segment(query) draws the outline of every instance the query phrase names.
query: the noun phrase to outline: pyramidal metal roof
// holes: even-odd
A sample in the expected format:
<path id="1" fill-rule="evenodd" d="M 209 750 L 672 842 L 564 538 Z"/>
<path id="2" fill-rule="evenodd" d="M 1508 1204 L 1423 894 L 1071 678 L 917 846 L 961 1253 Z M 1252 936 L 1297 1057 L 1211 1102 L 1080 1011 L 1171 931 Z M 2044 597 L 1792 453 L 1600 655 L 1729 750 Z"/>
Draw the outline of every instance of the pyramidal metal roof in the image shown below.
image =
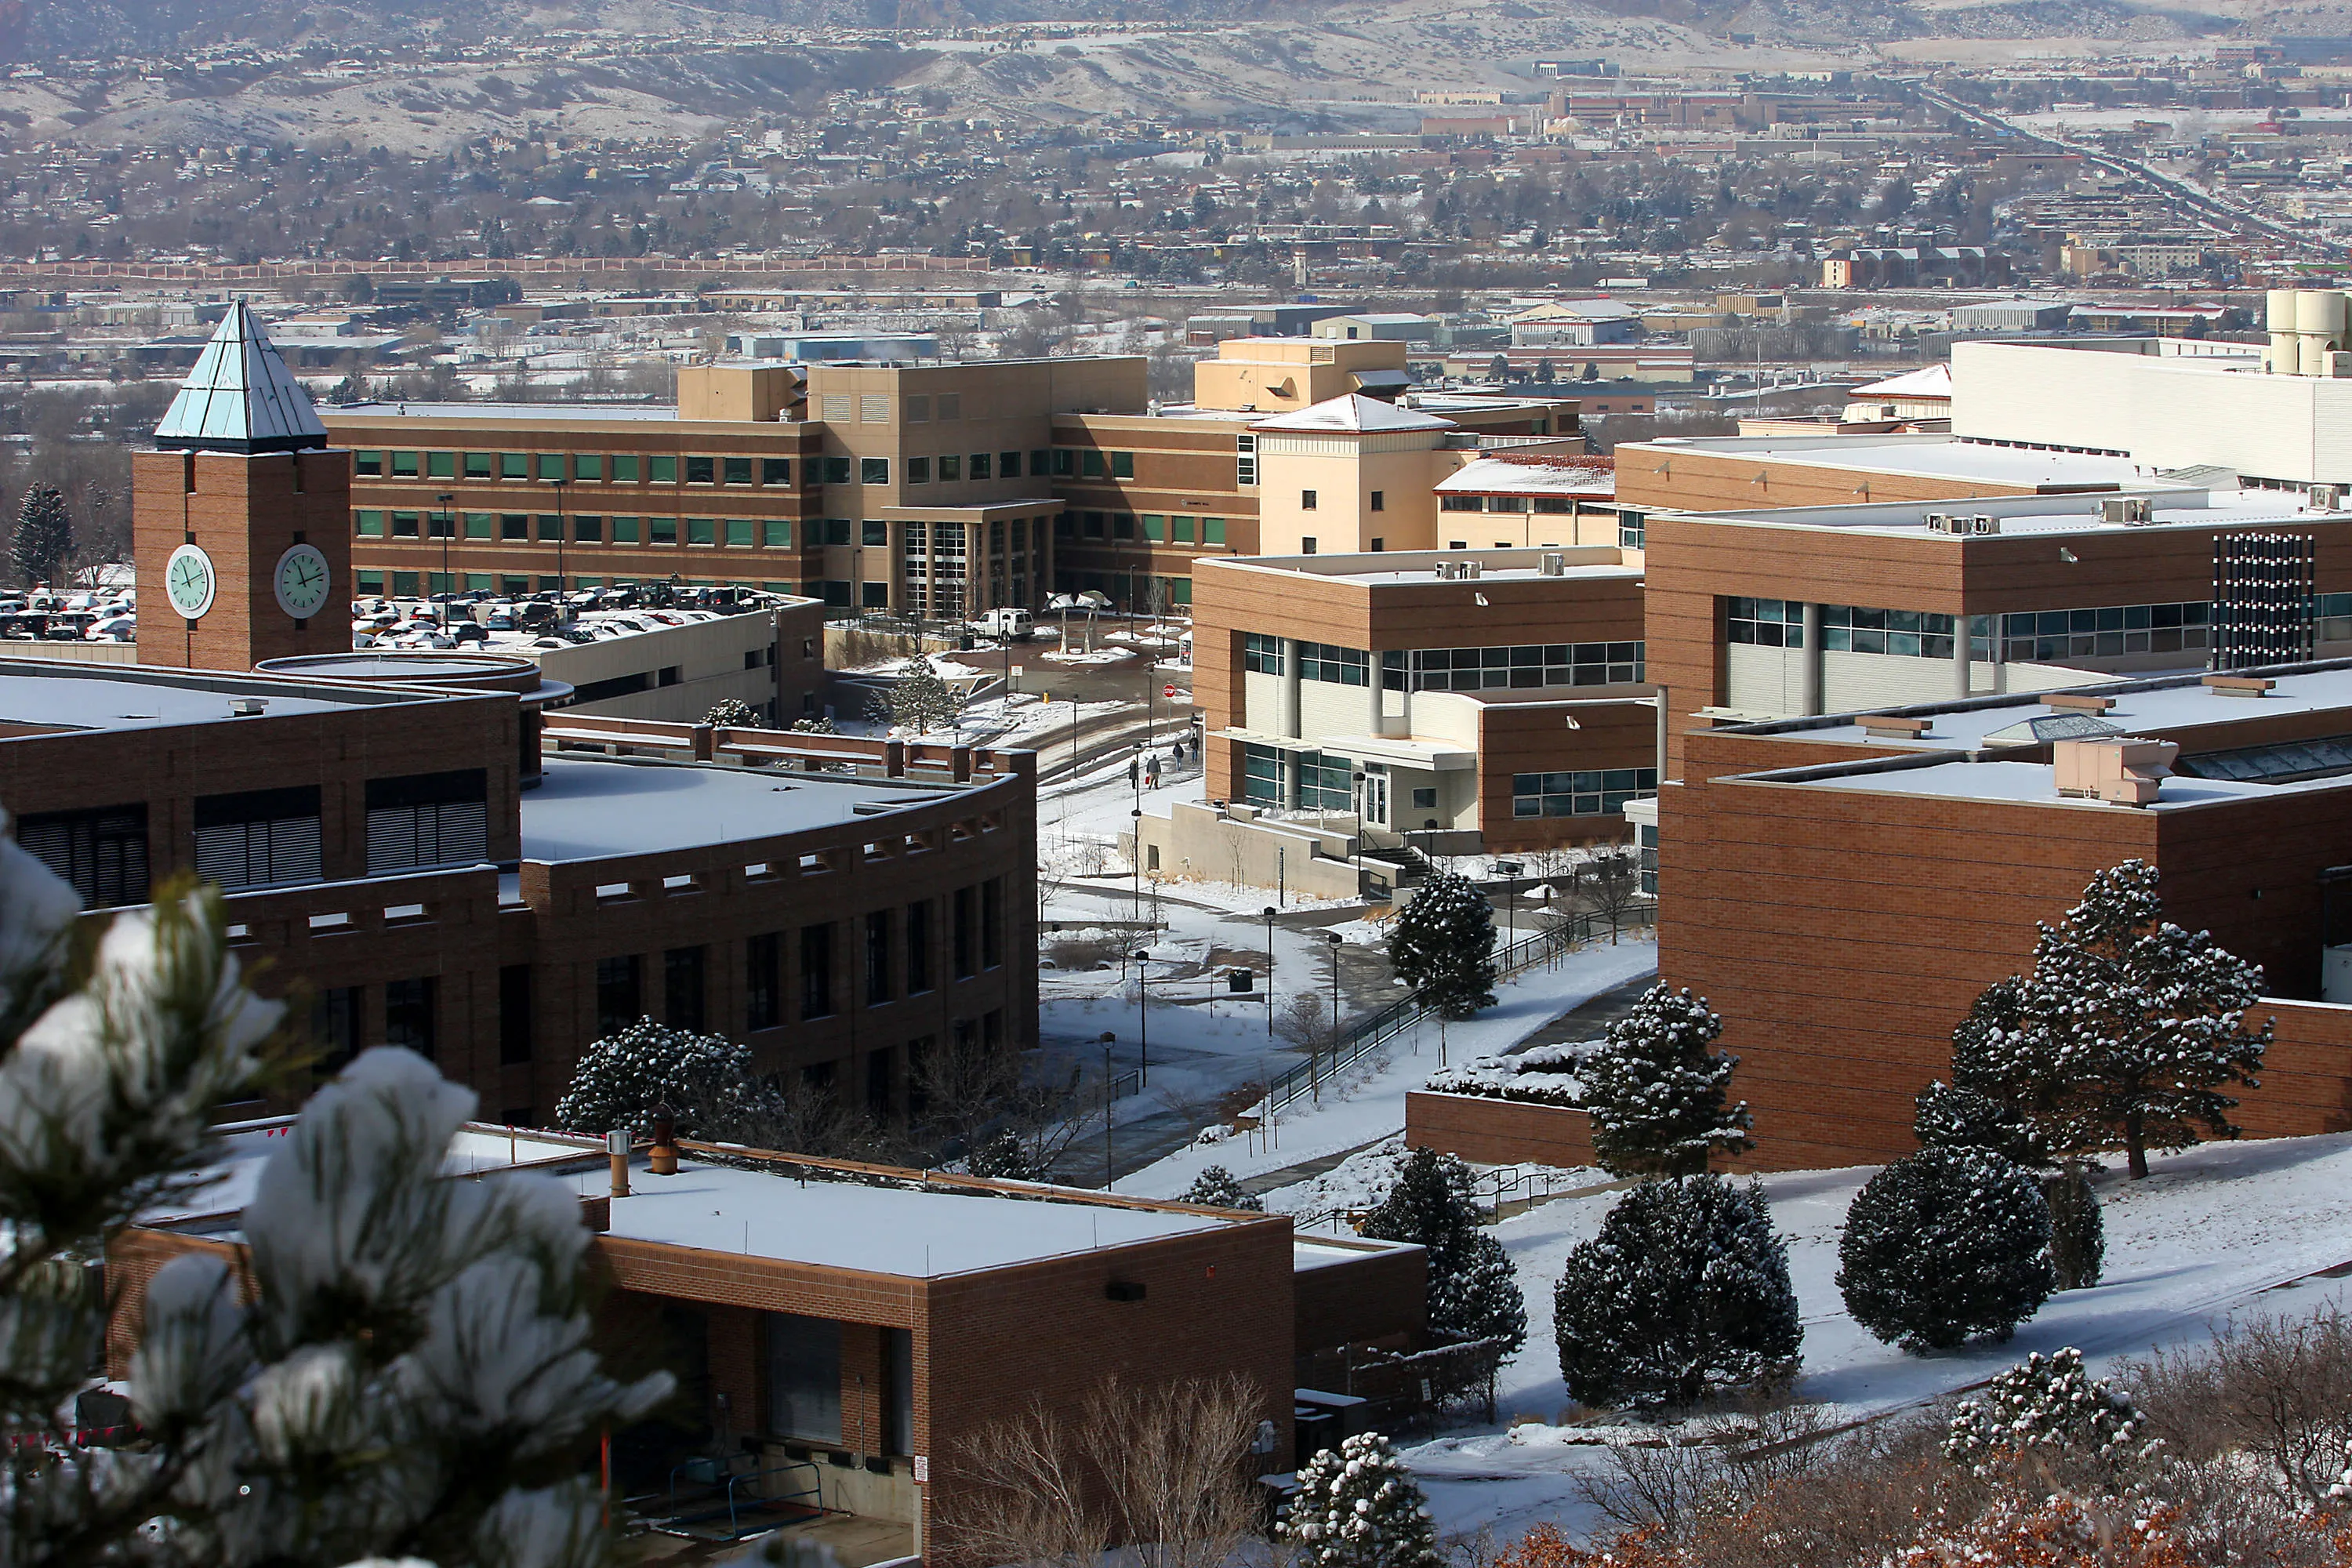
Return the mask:
<path id="1" fill-rule="evenodd" d="M 154 433 L 157 446 L 167 449 L 219 451 L 251 454 L 327 447 L 331 438 L 310 403 L 245 301 L 234 301 Z"/>
<path id="2" fill-rule="evenodd" d="M 1312 432 L 1317 431 L 1385 432 L 1454 429 L 1454 422 L 1358 394 L 1344 394 L 1300 410 L 1255 422 L 1253 430 Z"/>

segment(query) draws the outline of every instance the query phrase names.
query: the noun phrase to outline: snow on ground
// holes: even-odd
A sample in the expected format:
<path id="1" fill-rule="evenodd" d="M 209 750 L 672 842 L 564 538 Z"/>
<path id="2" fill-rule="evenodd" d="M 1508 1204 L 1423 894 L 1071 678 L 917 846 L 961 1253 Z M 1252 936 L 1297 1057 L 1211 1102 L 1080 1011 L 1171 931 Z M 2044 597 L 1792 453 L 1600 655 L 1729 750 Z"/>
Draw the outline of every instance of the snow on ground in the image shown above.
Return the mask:
<path id="1" fill-rule="evenodd" d="M 1882 1413 L 1964 1389 L 2037 1352 L 2074 1345 L 2104 1371 L 2119 1360 L 2206 1335 L 2214 1321 L 2240 1310 L 2300 1316 L 2352 1293 L 2352 1280 L 2313 1280 L 2273 1293 L 2274 1288 L 2352 1260 L 2352 1135 L 2221 1143 L 2154 1159 L 2154 1174 L 2136 1184 L 2111 1170 L 2098 1179 L 2108 1243 L 2103 1284 L 2054 1297 L 2010 1342 L 1919 1358 L 1879 1342 L 1845 1315 L 1835 1284 L 1837 1242 L 1847 1205 L 1875 1168 L 1787 1173 L 1761 1178 L 1777 1229 L 1786 1237 L 1806 1333 L 1799 1397 L 1825 1404 L 1843 1418 Z M 1612 1192 L 1557 1200 L 1504 1222 L 1496 1230 L 1515 1265 L 1529 1312 L 1529 1342 L 1499 1378 L 1497 1415 L 1535 1424 L 1465 1428 L 1408 1451 L 1444 1531 L 1468 1533 L 1484 1527 L 1508 1542 L 1542 1519 L 1574 1532 L 1594 1527 L 1576 1492 L 1575 1473 L 1602 1461 L 1596 1431 L 1562 1428 L 1570 1408 L 1549 1327 L 1553 1289 L 1571 1247 L 1594 1234 L 1617 1195 Z"/>
<path id="2" fill-rule="evenodd" d="M 1302 1100 L 1274 1117 L 1265 1133 L 1189 1146 L 1119 1180 L 1118 1191 L 1164 1198 L 1183 1192 L 1205 1167 L 1220 1164 L 1243 1178 L 1357 1149 L 1398 1132 L 1403 1125 L 1403 1096 L 1440 1066 L 1441 1047 L 1448 1062 L 1503 1051 L 1582 1002 L 1654 970 L 1655 948 L 1650 942 L 1629 940 L 1617 946 L 1597 945 L 1564 956 L 1557 966 L 1534 970 L 1496 986 L 1497 1003 L 1473 1020 L 1440 1028 L 1434 1022 L 1419 1026 L 1325 1088 L 1319 1105 Z"/>

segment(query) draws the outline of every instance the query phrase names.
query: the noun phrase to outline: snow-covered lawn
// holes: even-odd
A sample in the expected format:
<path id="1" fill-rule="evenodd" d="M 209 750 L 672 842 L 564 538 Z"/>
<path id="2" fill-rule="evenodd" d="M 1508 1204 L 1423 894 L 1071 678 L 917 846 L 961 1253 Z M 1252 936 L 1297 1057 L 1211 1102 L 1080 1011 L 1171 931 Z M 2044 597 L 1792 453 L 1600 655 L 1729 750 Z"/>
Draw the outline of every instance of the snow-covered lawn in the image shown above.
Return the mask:
<path id="1" fill-rule="evenodd" d="M 1780 1173 L 1761 1178 L 1777 1228 L 1786 1238 L 1805 1325 L 1804 1370 L 1796 1393 L 1849 1417 L 1885 1412 L 1969 1386 L 2036 1352 L 2077 1345 L 2099 1370 L 2155 1347 L 2202 1337 L 2215 1320 L 2242 1310 L 2297 1316 L 2344 1298 L 2352 1281 L 2307 1278 L 2352 1260 L 2352 1134 L 2215 1144 L 2155 1159 L 2154 1174 L 2136 1184 L 2113 1169 L 2098 1178 L 2108 1245 L 2102 1285 L 2057 1296 L 2009 1342 L 1920 1358 L 1880 1343 L 1845 1316 L 1835 1284 L 1837 1240 L 1847 1205 L 1875 1168 Z M 1503 1420 L 1534 1418 L 1515 1431 L 1486 1426 L 1438 1438 L 1409 1451 L 1444 1531 L 1469 1532 L 1486 1526 L 1507 1542 L 1544 1519 L 1572 1531 L 1593 1528 L 1575 1490 L 1575 1471 L 1601 1461 L 1596 1434 L 1554 1426 L 1569 1406 L 1549 1329 L 1552 1294 L 1570 1249 L 1596 1232 L 1616 1194 L 1558 1200 L 1505 1222 L 1496 1232 L 1512 1258 L 1529 1311 L 1529 1342 L 1500 1377 L 1496 1411 Z"/>
<path id="2" fill-rule="evenodd" d="M 1649 941 L 1629 938 L 1617 946 L 1593 945 L 1498 985 L 1496 1005 L 1471 1021 L 1439 1028 L 1433 1022 L 1416 1028 L 1324 1089 L 1320 1103 L 1298 1101 L 1275 1119 L 1268 1137 L 1236 1138 L 1189 1146 L 1119 1180 L 1118 1191 L 1147 1196 L 1171 1196 L 1185 1190 L 1204 1168 L 1220 1164 L 1242 1178 L 1351 1150 L 1397 1132 L 1402 1127 L 1404 1096 L 1440 1067 L 1441 1044 L 1447 1063 L 1506 1050 L 1573 1006 L 1655 969 L 1655 948 Z"/>

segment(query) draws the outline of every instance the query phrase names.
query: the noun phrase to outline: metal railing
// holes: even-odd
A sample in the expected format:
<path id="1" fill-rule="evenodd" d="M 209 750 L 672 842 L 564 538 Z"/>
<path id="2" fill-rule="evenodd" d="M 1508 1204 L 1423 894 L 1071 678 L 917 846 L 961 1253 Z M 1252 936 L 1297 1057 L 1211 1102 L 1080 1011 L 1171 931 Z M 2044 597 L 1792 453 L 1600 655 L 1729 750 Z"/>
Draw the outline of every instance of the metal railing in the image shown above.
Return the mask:
<path id="1" fill-rule="evenodd" d="M 1319 1096 L 1320 1083 L 1433 1016 L 1432 1010 L 1412 998 L 1387 1005 L 1350 1023 L 1331 1046 L 1310 1052 L 1306 1060 L 1287 1069 L 1270 1083 L 1265 1103 L 1267 1110 L 1280 1110 L 1302 1097 Z M 1495 955 L 1497 980 L 1509 978 L 1596 940 L 1610 931 L 1610 922 L 1589 913 L 1569 917 L 1500 945 Z M 1615 922 L 1618 934 L 1643 929 L 1654 921 L 1654 909 L 1644 906 L 1627 911 Z"/>

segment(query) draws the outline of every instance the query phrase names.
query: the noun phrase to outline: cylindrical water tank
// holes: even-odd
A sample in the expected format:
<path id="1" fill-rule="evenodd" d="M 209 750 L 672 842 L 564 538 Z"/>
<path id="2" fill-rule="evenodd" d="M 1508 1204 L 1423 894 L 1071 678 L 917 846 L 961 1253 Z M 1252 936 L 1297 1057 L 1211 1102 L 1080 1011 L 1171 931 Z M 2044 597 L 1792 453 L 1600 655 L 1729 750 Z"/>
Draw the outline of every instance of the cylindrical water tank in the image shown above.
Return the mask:
<path id="1" fill-rule="evenodd" d="M 2270 289 L 2266 297 L 2266 329 L 2273 333 L 2290 332 L 2295 330 L 2295 291 L 2291 289 Z"/>
<path id="2" fill-rule="evenodd" d="M 2345 294 L 2336 290 L 2299 290 L 2295 297 L 2296 319 L 2295 329 L 2299 334 L 2340 338 L 2346 328 L 2347 304 Z"/>
<path id="3" fill-rule="evenodd" d="M 2329 374 L 2328 356 L 2335 349 L 2336 339 L 2315 333 L 2299 333 L 2298 374 L 2305 376 L 2324 377 Z"/>
<path id="4" fill-rule="evenodd" d="M 2300 346 L 2298 338 L 2291 331 L 2276 331 L 2270 334 L 2270 351 L 2266 366 L 2273 374 L 2294 374 L 2299 373 Z"/>

